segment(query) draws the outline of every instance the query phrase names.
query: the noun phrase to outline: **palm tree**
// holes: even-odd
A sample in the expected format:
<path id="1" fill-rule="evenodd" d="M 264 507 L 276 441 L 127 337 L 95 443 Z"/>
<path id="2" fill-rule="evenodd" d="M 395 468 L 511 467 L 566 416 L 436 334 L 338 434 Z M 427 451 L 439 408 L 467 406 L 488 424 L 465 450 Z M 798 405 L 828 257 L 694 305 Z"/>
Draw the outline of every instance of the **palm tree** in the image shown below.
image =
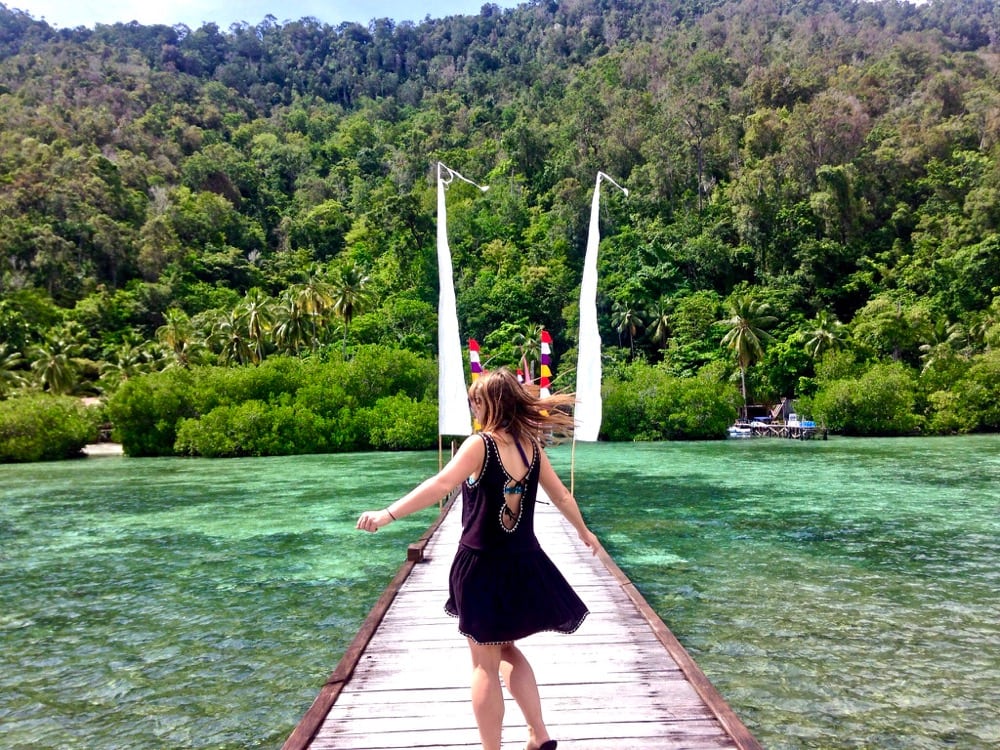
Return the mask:
<path id="1" fill-rule="evenodd" d="M 25 379 L 18 371 L 19 366 L 25 362 L 20 352 L 9 350 L 7 343 L 0 343 L 0 397 L 4 394 L 8 388 L 18 388 L 25 384 Z"/>
<path id="2" fill-rule="evenodd" d="M 55 339 L 32 349 L 30 355 L 32 360 L 30 366 L 42 388 L 56 395 L 70 394 L 80 382 L 79 371 L 81 346 L 63 339 Z"/>
<path id="3" fill-rule="evenodd" d="M 968 336 L 964 327 L 959 323 L 949 324 L 946 319 L 938 319 L 930 332 L 930 340 L 920 345 L 918 349 L 922 352 L 920 356 L 924 363 L 922 371 L 926 372 L 938 364 L 951 360 L 962 352 L 963 346 L 968 340 Z"/>
<path id="4" fill-rule="evenodd" d="M 777 322 L 776 318 L 770 314 L 770 305 L 766 303 L 757 303 L 748 293 L 731 298 L 727 306 L 730 317 L 716 323 L 727 325 L 729 329 L 720 343 L 733 351 L 740 371 L 741 387 L 745 412 L 747 404 L 746 381 L 746 370 L 763 356 L 763 342 L 773 338 L 763 328 Z"/>
<path id="5" fill-rule="evenodd" d="M 668 310 L 662 302 L 657 302 L 649 312 L 650 318 L 648 322 L 648 330 L 651 342 L 661 349 L 664 348 L 669 338 L 670 332 L 670 322 Z"/>
<path id="6" fill-rule="evenodd" d="M 316 346 L 316 334 L 315 315 L 308 313 L 300 301 L 300 292 L 297 288 L 293 287 L 283 291 L 274 309 L 274 318 L 272 330 L 273 341 L 279 350 L 286 353 L 298 354 L 303 345 Z"/>
<path id="7" fill-rule="evenodd" d="M 100 365 L 101 375 L 112 375 L 116 386 L 135 376 L 148 370 L 151 357 L 147 347 L 140 343 L 126 340 L 120 344 L 116 350 Z"/>
<path id="8" fill-rule="evenodd" d="M 969 331 L 970 339 L 977 344 L 984 346 L 987 350 L 1000 345 L 1000 296 L 996 296 L 993 300 L 989 308 L 978 318 Z"/>
<path id="9" fill-rule="evenodd" d="M 320 277 L 318 268 L 315 264 L 309 268 L 309 275 L 303 284 L 292 287 L 295 303 L 299 309 L 300 315 L 306 315 L 303 319 L 311 321 L 312 329 L 312 335 L 310 345 L 314 348 L 318 345 L 317 328 L 317 323 L 322 320 L 334 301 L 334 294 L 332 286 Z"/>
<path id="10" fill-rule="evenodd" d="M 253 354 L 245 320 L 239 310 L 233 310 L 220 315 L 213 327 L 211 338 L 212 342 L 219 347 L 222 363 L 231 363 L 246 364 L 252 360 Z"/>
<path id="11" fill-rule="evenodd" d="M 331 284 L 332 294 L 332 312 L 344 322 L 344 330 L 342 348 L 344 358 L 346 359 L 346 343 L 351 322 L 356 314 L 364 311 L 371 302 L 371 292 L 366 288 L 370 278 L 354 263 L 341 269 L 335 275 Z"/>
<path id="12" fill-rule="evenodd" d="M 812 324 L 812 328 L 805 334 L 809 337 L 805 344 L 805 349 L 810 356 L 817 360 L 824 351 L 840 348 L 844 344 L 843 331 L 843 324 L 833 315 L 823 309 L 816 316 Z"/>
<path id="13" fill-rule="evenodd" d="M 271 302 L 265 293 L 256 287 L 248 291 L 239 306 L 238 314 L 243 318 L 247 335 L 249 339 L 252 361 L 256 364 L 261 362 L 266 355 L 267 337 L 271 327 L 272 317 Z"/>
<path id="14" fill-rule="evenodd" d="M 188 315 L 182 310 L 178 308 L 169 308 L 164 314 L 164 324 L 157 329 L 155 333 L 157 340 L 172 356 L 176 365 L 185 368 L 191 364 L 191 360 L 195 347 L 195 340 L 194 327 Z"/>
<path id="15" fill-rule="evenodd" d="M 528 324 L 525 329 L 514 334 L 512 342 L 519 355 L 518 361 L 524 365 L 524 375 L 526 384 L 534 381 L 533 363 L 540 361 L 541 335 L 543 326 Z"/>
<path id="16" fill-rule="evenodd" d="M 634 358 L 635 350 L 635 339 L 637 335 L 643 328 L 645 324 L 642 317 L 643 313 L 636 306 L 625 303 L 615 302 L 612 308 L 612 323 L 620 335 L 627 330 L 630 341 L 630 354 Z"/>

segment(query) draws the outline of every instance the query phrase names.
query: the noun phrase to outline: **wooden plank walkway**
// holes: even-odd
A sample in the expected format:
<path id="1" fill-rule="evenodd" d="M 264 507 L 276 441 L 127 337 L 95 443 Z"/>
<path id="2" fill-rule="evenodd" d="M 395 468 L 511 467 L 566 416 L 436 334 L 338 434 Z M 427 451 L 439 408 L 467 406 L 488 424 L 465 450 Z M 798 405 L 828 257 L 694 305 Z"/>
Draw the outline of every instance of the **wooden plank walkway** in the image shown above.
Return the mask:
<path id="1" fill-rule="evenodd" d="M 575 635 L 540 633 L 519 643 L 535 670 L 549 732 L 567 750 L 716 750 L 721 749 L 760 750 L 759 744 L 615 563 L 602 551 L 596 558 L 579 541 L 574 531 L 551 504 L 537 505 L 536 530 L 544 548 L 592 612 Z M 460 509 L 449 503 L 433 526 L 409 551 L 409 558 L 390 585 L 314 703 L 283 746 L 283 750 L 386 750 L 390 748 L 450 748 L 476 750 L 480 745 L 469 698 L 470 661 L 465 640 L 457 631 L 457 621 L 443 612 L 450 563 L 460 535 Z M 507 692 L 503 750 L 524 747 L 527 734 L 520 711 Z"/>

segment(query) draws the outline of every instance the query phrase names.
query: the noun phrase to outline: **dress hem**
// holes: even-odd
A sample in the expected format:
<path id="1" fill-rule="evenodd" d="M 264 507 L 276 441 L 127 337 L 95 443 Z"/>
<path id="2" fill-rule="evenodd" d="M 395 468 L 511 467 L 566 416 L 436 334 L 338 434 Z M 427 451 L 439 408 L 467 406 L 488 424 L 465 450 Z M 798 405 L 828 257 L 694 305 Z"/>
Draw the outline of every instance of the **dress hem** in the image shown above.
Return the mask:
<path id="1" fill-rule="evenodd" d="M 513 639 L 494 641 L 480 641 L 470 634 L 458 628 L 458 632 L 478 645 L 502 645 L 515 642 L 539 633 L 549 632 L 567 635 L 575 633 L 582 625 L 590 613 L 589 610 L 582 614 L 575 624 L 571 629 L 544 628 Z M 445 605 L 444 611 L 447 615 L 458 620 L 459 615 L 451 611 Z"/>

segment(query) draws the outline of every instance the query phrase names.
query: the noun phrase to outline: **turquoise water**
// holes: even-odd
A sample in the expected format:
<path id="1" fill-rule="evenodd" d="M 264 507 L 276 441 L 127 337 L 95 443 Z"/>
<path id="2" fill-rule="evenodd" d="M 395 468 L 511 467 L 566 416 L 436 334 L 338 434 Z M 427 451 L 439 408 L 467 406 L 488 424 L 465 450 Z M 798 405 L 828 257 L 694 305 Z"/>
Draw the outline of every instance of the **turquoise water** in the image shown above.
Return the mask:
<path id="1" fill-rule="evenodd" d="M 1000 435 L 941 439 L 792 441 L 577 445 L 575 490 L 601 539 L 758 738 L 769 748 L 995 748 L 1000 730 Z M 110 458 L 0 467 L 0 748 L 277 748 L 304 712 L 415 539 L 433 518 L 432 510 L 370 536 L 352 530 L 359 510 L 389 502 L 438 467 L 436 452 L 207 461 Z M 569 446 L 552 449 L 553 462 L 568 481 L 571 457 Z"/>
<path id="2" fill-rule="evenodd" d="M 366 614 L 404 558 L 406 546 L 426 528 L 428 518 L 408 519 L 381 533 L 378 542 L 352 530 L 361 506 L 383 504 L 437 466 L 436 454 L 383 454 L 375 455 L 217 461 L 107 458 L 0 468 L 0 748 L 48 748 L 251 748 L 280 746 L 337 663 Z"/>
<path id="3" fill-rule="evenodd" d="M 608 548 L 765 747 L 776 748 L 997 748 L 1000 726 L 1000 435 L 968 438 L 801 441 L 769 439 L 734 441 L 721 444 L 635 445 L 624 459 L 602 444 L 577 452 L 577 463 L 591 468 L 577 480 L 577 495 L 594 498 L 589 515 Z"/>

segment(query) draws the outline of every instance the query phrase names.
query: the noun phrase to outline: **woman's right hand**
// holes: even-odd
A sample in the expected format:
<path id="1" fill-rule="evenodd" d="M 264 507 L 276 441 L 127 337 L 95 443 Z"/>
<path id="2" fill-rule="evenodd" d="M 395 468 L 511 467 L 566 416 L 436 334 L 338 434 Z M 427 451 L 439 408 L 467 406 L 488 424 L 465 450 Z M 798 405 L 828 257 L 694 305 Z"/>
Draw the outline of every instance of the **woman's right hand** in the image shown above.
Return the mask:
<path id="1" fill-rule="evenodd" d="M 356 523 L 356 529 L 366 531 L 373 533 L 378 531 L 378 529 L 389 524 L 393 519 L 387 510 L 371 510 L 363 512 Z"/>

